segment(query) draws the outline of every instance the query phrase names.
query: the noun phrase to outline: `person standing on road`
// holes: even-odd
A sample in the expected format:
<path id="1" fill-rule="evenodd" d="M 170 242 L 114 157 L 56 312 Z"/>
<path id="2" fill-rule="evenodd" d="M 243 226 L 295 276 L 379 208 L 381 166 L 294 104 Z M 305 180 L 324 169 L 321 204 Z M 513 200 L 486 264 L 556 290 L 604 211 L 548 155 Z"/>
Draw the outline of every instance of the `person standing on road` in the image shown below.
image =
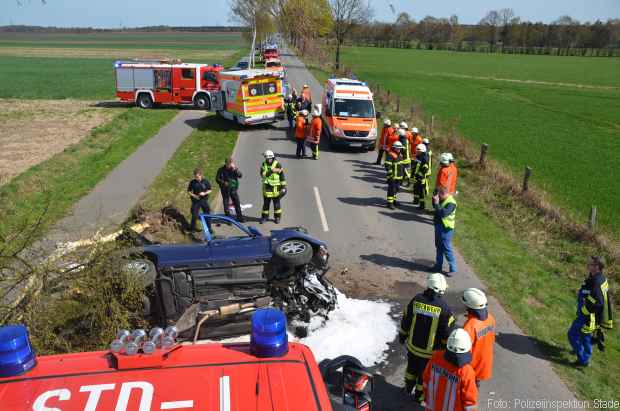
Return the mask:
<path id="1" fill-rule="evenodd" d="M 307 139 L 310 146 L 311 147 L 312 157 L 315 161 L 319 159 L 319 147 L 322 130 L 321 110 L 321 106 L 317 104 L 314 109 L 312 113 L 312 120 L 309 127 L 308 139 Z"/>
<path id="2" fill-rule="evenodd" d="M 412 165 L 414 186 L 413 189 L 413 204 L 418 206 L 420 210 L 425 210 L 425 198 L 428 193 L 428 179 L 430 175 L 429 163 L 430 163 L 429 157 L 426 151 L 426 145 L 420 143 L 416 149 L 416 156 L 413 164 Z"/>
<path id="3" fill-rule="evenodd" d="M 226 158 L 224 166 L 219 168 L 216 175 L 216 181 L 220 187 L 220 191 L 222 196 L 224 212 L 226 216 L 230 215 L 229 205 L 232 200 L 235 209 L 237 220 L 240 222 L 244 222 L 238 192 L 239 183 L 238 179 L 242 178 L 242 174 L 235 164 L 232 157 Z"/>
<path id="4" fill-rule="evenodd" d="M 601 329 L 611 329 L 613 325 L 613 315 L 608 283 L 603 271 L 605 264 L 602 257 L 592 256 L 588 262 L 588 275 L 577 294 L 577 303 L 576 318 L 568 331 L 568 339 L 577 359 L 571 364 L 576 367 L 585 367 L 589 366 L 592 350 L 593 342 L 597 343 L 600 350 L 604 351 L 604 335 Z"/>
<path id="5" fill-rule="evenodd" d="M 199 231 L 196 227 L 196 223 L 199 218 L 200 211 L 206 214 L 210 214 L 210 209 L 208 201 L 208 196 L 211 192 L 212 188 L 209 182 L 204 177 L 203 171 L 199 168 L 194 169 L 194 178 L 189 182 L 187 190 L 191 200 L 191 219 L 190 228 L 192 232 Z M 211 230 L 210 224 L 208 227 Z"/>
<path id="6" fill-rule="evenodd" d="M 457 270 L 456 262 L 453 251 L 452 244 L 452 240 L 454 232 L 457 203 L 446 187 L 440 187 L 437 194 L 432 197 L 432 201 L 434 209 L 434 222 L 436 255 L 436 261 L 433 270 L 441 273 L 445 256 L 449 264 L 449 270 L 446 276 L 451 277 Z"/>
<path id="7" fill-rule="evenodd" d="M 425 410 L 430 411 L 478 411 L 478 391 L 475 378 L 475 371 L 470 363 L 472 356 L 471 350 L 472 344 L 467 331 L 457 327 L 448 337 L 446 350 L 436 351 L 426 366 L 423 379 L 424 391 L 426 401 Z"/>
<path id="8" fill-rule="evenodd" d="M 452 153 L 447 153 L 449 157 L 449 161 L 450 165 L 451 173 L 449 190 L 452 195 L 454 195 L 458 192 L 456 191 L 458 176 L 458 170 L 456 164 L 455 159 Z"/>
<path id="9" fill-rule="evenodd" d="M 450 191 L 450 187 L 454 184 L 451 181 L 455 179 L 454 174 L 454 169 L 450 167 L 450 153 L 442 153 L 439 160 L 440 164 L 440 168 L 437 175 L 436 180 L 436 184 L 434 194 L 436 194 L 441 187 L 445 188 L 452 194 Z"/>
<path id="10" fill-rule="evenodd" d="M 295 103 L 292 95 L 288 95 L 286 99 L 285 100 L 285 111 L 286 113 L 289 126 L 289 130 L 292 130 L 294 126 L 294 122 L 296 117 L 296 112 Z"/>
<path id="11" fill-rule="evenodd" d="M 382 129 L 378 144 L 378 155 L 375 164 L 380 165 L 382 164 L 383 156 L 387 152 L 388 148 L 388 138 L 396 132 L 392 126 L 390 119 L 384 119 L 384 125 Z"/>
<path id="12" fill-rule="evenodd" d="M 413 141 L 411 132 L 408 129 L 408 124 L 403 121 L 399 125 L 399 129 L 398 133 L 399 137 L 399 140 L 403 146 L 403 153 L 405 168 L 405 176 L 407 181 L 409 181 L 411 174 L 411 169 L 412 147 Z"/>
<path id="13" fill-rule="evenodd" d="M 308 111 L 306 110 L 299 111 L 296 119 L 295 128 L 295 136 L 297 145 L 296 152 L 296 157 L 299 159 L 306 157 L 305 148 L 305 140 L 307 132 L 307 119 Z"/>
<path id="14" fill-rule="evenodd" d="M 301 96 L 300 110 L 306 110 L 310 112 L 312 108 L 312 101 L 311 92 L 309 86 L 306 84 L 304 84 L 302 89 Z"/>
<path id="15" fill-rule="evenodd" d="M 385 161 L 385 166 L 387 173 L 387 198 L 388 208 L 393 209 L 399 204 L 396 200 L 397 194 L 400 188 L 400 185 L 405 175 L 405 166 L 403 151 L 403 146 L 400 141 L 396 141 L 392 146 L 392 149 L 389 151 Z"/>
<path id="16" fill-rule="evenodd" d="M 476 288 L 468 288 L 463 293 L 462 300 L 467 309 L 467 319 L 463 328 L 469 335 L 472 342 L 472 359 L 471 364 L 476 374 L 476 384 L 479 388 L 481 380 L 489 380 L 492 376 L 493 365 L 496 322 L 494 316 L 488 312 L 488 303 L 487 298 L 483 291 Z"/>
<path id="17" fill-rule="evenodd" d="M 281 200 L 286 193 L 286 182 L 284 174 L 284 169 L 277 159 L 276 161 L 273 151 L 267 150 L 264 154 L 265 161 L 261 164 L 260 174 L 262 179 L 263 193 L 263 205 L 260 223 L 264 223 L 269 218 L 270 203 L 273 202 L 274 208 L 274 220 L 276 224 L 279 224 L 282 215 Z"/>
<path id="18" fill-rule="evenodd" d="M 407 306 L 404 311 L 399 332 L 399 342 L 404 345 L 406 341 L 408 363 L 405 375 L 405 385 L 404 389 L 407 394 L 411 394 L 415 389 L 414 400 L 420 404 L 423 399 L 423 373 L 428 361 L 431 357 L 434 350 L 439 349 L 444 346 L 450 330 L 455 320 L 451 310 L 443 298 L 447 287 L 446 277 L 439 273 L 428 274 L 427 281 L 427 289 L 423 292 L 416 295 Z"/>
<path id="19" fill-rule="evenodd" d="M 416 154 L 415 150 L 417 149 L 418 145 L 423 143 L 423 141 L 418 129 L 419 128 L 413 127 L 411 131 L 412 137 L 412 159 Z"/>
<path id="20" fill-rule="evenodd" d="M 422 142 L 426 147 L 427 151 L 426 149 L 428 159 L 429 175 L 432 175 L 432 157 L 433 153 L 430 146 L 431 144 L 429 139 L 425 137 L 422 141 Z"/>

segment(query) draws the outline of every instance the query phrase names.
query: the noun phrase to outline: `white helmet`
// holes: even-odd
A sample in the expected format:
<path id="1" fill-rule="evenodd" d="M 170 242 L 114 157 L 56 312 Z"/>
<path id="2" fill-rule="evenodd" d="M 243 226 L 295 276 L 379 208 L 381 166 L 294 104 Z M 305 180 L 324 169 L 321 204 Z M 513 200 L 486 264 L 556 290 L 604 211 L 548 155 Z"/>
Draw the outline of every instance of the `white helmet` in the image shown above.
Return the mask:
<path id="1" fill-rule="evenodd" d="M 447 349 L 452 352 L 458 354 L 466 353 L 471 351 L 472 345 L 471 339 L 469 335 L 465 330 L 461 328 L 457 328 L 451 332 L 447 340 Z"/>
<path id="2" fill-rule="evenodd" d="M 440 273 L 432 273 L 427 276 L 427 288 L 432 290 L 439 294 L 443 295 L 448 287 L 446 279 L 444 275 Z"/>
<path id="3" fill-rule="evenodd" d="M 300 111 L 302 112 L 300 112 L 304 117 L 308 116 L 309 113 L 308 110 L 304 110 L 306 109 Z"/>
<path id="4" fill-rule="evenodd" d="M 408 126 L 406 122 L 403 121 L 399 124 L 400 128 L 407 130 L 408 128 Z"/>
<path id="5" fill-rule="evenodd" d="M 430 144 L 430 140 L 427 138 L 425 138 L 422 140 L 425 145 L 429 145 Z"/>
<path id="6" fill-rule="evenodd" d="M 320 116 L 321 114 L 322 108 L 322 104 L 316 104 L 314 105 L 313 116 Z M 319 114 L 314 114 L 317 113 Z"/>
<path id="7" fill-rule="evenodd" d="M 272 150 L 266 150 L 263 155 L 266 159 L 275 158 L 275 156 Z"/>
<path id="8" fill-rule="evenodd" d="M 389 126 L 391 126 L 391 120 L 389 119 L 385 119 L 384 121 L 384 125 Z"/>
<path id="9" fill-rule="evenodd" d="M 451 154 L 453 153 L 445 153 L 447 154 L 449 158 L 449 162 L 454 162 L 455 160 L 453 155 Z"/>
<path id="10" fill-rule="evenodd" d="M 288 97 L 288 99 L 292 99 L 292 94 L 289 94 Z"/>
<path id="11" fill-rule="evenodd" d="M 397 149 L 402 149 L 403 147 L 402 143 L 399 141 L 397 141 L 392 144 L 392 148 Z"/>
<path id="12" fill-rule="evenodd" d="M 321 114 L 319 109 L 315 109 L 312 113 L 313 117 L 320 117 Z"/>
<path id="13" fill-rule="evenodd" d="M 402 137 L 406 136 L 406 130 L 402 128 L 399 128 L 398 131 L 398 135 Z"/>
<path id="14" fill-rule="evenodd" d="M 416 151 L 424 153 L 428 152 L 425 144 L 421 143 L 416 146 Z"/>
<path id="15" fill-rule="evenodd" d="M 444 164 L 445 165 L 449 164 L 450 160 L 450 154 L 448 153 L 442 153 L 440 156 L 440 164 Z"/>
<path id="16" fill-rule="evenodd" d="M 420 133 L 419 132 L 418 128 L 414 127 L 412 128 L 412 132 L 418 134 L 416 133 Z"/>
<path id="17" fill-rule="evenodd" d="M 464 291 L 463 295 L 462 300 L 465 305 L 466 306 L 471 309 L 478 310 L 483 309 L 487 307 L 487 298 L 483 291 L 476 288 L 469 288 Z"/>
<path id="18" fill-rule="evenodd" d="M 305 88 L 303 89 L 308 88 L 310 87 L 306 84 L 304 84 L 302 88 Z"/>

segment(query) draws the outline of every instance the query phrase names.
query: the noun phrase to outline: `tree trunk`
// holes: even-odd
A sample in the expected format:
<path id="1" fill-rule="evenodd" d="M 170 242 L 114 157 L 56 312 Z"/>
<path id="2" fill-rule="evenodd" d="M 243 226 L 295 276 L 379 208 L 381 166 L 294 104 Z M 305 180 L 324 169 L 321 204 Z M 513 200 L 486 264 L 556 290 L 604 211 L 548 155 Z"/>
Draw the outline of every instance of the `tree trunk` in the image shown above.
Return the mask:
<path id="1" fill-rule="evenodd" d="M 338 70 L 340 69 L 340 53 L 341 43 L 343 43 L 339 40 L 337 40 L 336 57 L 335 65 L 335 69 Z"/>

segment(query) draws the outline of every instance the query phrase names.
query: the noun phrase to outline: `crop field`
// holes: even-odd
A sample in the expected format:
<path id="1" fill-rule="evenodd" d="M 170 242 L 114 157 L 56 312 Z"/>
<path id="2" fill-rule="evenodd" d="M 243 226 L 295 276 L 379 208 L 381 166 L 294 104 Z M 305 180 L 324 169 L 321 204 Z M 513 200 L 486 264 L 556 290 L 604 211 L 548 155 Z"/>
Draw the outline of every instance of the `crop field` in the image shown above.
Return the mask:
<path id="1" fill-rule="evenodd" d="M 76 34 L 40 33 L 0 33 L 0 79 L 4 80 L 0 89 L 0 98 L 35 99 L 114 99 L 114 78 L 112 66 L 115 59 L 142 58 L 178 58 L 190 62 L 218 63 L 228 65 L 232 63 L 237 53 L 245 46 L 240 33 L 185 33 L 167 32 L 145 33 L 117 33 Z"/>
<path id="2" fill-rule="evenodd" d="M 427 115 L 434 114 L 445 123 L 455 121 L 460 132 L 475 143 L 489 143 L 489 156 L 507 165 L 520 175 L 526 165 L 533 168 L 533 183 L 548 192 L 552 200 L 585 222 L 591 206 L 596 205 L 598 209 L 598 224 L 616 237 L 620 237 L 620 220 L 615 212 L 620 201 L 620 185 L 618 181 L 620 144 L 620 59 L 513 55 L 500 55 L 354 47 L 346 49 L 342 60 L 361 79 L 380 84 L 401 96 L 421 105 Z"/>

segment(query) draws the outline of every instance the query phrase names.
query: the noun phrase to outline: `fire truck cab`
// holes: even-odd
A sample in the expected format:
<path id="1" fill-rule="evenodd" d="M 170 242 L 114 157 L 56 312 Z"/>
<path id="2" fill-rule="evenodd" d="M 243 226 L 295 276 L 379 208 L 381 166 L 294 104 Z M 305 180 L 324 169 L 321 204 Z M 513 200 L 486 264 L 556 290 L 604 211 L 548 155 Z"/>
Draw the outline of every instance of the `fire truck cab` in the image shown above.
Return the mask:
<path id="1" fill-rule="evenodd" d="M 288 343 L 286 328 L 286 318 L 281 311 L 271 308 L 258 311 L 253 315 L 251 343 L 228 344 L 212 343 L 190 345 L 177 343 L 175 327 L 153 328 L 148 335 L 144 330 L 122 331 L 106 351 L 44 356 L 36 356 L 30 343 L 27 329 L 21 325 L 0 326 L 0 409 L 9 411 L 103 411 L 196 410 L 242 411 L 249 410 L 298 411 L 333 410 L 320 370 L 310 349 L 302 344 Z M 358 410 L 370 410 L 370 400 L 363 402 L 347 400 L 352 406 L 338 409 Z"/>
<path id="2" fill-rule="evenodd" d="M 331 146 L 341 146 L 356 147 L 370 150 L 374 150 L 377 133 L 377 124 L 372 92 L 365 83 L 357 80 L 344 78 L 330 78 L 324 86 L 323 105 L 324 109 L 322 114 L 325 126 L 324 130 Z"/>
<path id="3" fill-rule="evenodd" d="M 208 93 L 219 89 L 218 73 L 224 68 L 220 65 L 185 63 L 178 61 L 156 60 L 132 60 L 114 62 L 116 82 L 116 95 L 121 101 L 134 102 L 141 108 L 150 108 L 155 104 L 165 103 L 170 104 L 192 104 L 197 107 L 210 110 L 210 103 Z"/>

